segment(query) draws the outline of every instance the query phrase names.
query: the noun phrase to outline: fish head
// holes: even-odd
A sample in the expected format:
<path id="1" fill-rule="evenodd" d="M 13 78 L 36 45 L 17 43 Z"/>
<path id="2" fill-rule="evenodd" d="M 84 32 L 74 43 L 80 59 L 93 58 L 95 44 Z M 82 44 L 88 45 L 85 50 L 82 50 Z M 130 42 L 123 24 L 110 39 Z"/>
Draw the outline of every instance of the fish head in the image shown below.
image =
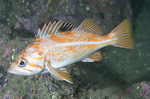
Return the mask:
<path id="1" fill-rule="evenodd" d="M 31 51 L 29 54 L 27 50 L 25 55 L 25 53 L 24 53 L 25 51 L 22 51 L 13 61 L 10 66 L 8 70 L 8 72 L 14 74 L 18 75 L 22 75 L 27 76 L 37 74 L 41 72 L 44 66 L 44 59 L 42 55 L 40 54 L 39 56 L 38 52 L 35 52 L 37 51 L 31 53 Z"/>

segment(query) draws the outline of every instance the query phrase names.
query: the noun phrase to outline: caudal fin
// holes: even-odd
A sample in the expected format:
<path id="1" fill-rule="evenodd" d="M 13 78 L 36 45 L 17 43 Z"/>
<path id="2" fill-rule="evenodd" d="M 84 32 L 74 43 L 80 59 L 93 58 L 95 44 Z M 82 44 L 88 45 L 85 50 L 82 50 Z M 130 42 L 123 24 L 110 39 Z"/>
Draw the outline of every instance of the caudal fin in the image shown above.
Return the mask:
<path id="1" fill-rule="evenodd" d="M 131 25 L 129 19 L 124 20 L 122 23 L 121 23 L 114 29 L 110 32 L 109 37 L 114 36 L 115 36 L 116 39 L 114 43 L 113 44 L 114 46 L 118 46 L 119 47 L 131 49 L 135 48 L 135 45 L 131 34 L 132 32 Z"/>

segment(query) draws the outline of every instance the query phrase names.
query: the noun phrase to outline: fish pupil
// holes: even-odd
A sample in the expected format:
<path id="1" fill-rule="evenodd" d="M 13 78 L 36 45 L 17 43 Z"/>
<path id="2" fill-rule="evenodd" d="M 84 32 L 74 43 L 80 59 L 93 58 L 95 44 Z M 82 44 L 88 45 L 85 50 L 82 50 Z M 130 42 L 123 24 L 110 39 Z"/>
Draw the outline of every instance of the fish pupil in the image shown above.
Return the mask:
<path id="1" fill-rule="evenodd" d="M 20 65 L 24 65 L 24 61 L 22 61 L 21 60 Z"/>

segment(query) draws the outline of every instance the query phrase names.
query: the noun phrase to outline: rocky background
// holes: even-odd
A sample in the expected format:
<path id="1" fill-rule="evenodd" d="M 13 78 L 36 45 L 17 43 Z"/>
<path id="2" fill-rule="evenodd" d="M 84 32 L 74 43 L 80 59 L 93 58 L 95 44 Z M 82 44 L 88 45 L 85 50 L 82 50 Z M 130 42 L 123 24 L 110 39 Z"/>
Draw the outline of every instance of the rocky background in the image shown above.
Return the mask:
<path id="1" fill-rule="evenodd" d="M 5 99 L 71 99 L 128 99 L 150 99 L 150 75 L 150 27 L 150 1 L 148 0 L 81 0 L 16 0 L 1 0 L 0 3 L 0 70 L 0 98 Z M 107 34 L 120 23 L 126 18 L 130 18 L 133 25 L 133 35 L 136 45 L 136 49 L 131 50 L 113 47 L 111 46 L 104 48 L 101 51 L 103 55 L 103 60 L 99 62 L 91 63 L 82 63 L 80 62 L 67 67 L 72 77 L 74 83 L 70 84 L 64 81 L 57 81 L 52 78 L 49 74 L 29 76 L 28 77 L 9 74 L 7 72 L 8 67 L 12 61 L 12 56 L 18 53 L 29 43 L 33 40 L 38 30 L 38 28 L 42 28 L 43 24 L 50 22 L 48 21 L 60 20 L 74 24 L 77 27 L 85 18 L 89 18 L 95 21 L 101 27 L 105 34 Z"/>

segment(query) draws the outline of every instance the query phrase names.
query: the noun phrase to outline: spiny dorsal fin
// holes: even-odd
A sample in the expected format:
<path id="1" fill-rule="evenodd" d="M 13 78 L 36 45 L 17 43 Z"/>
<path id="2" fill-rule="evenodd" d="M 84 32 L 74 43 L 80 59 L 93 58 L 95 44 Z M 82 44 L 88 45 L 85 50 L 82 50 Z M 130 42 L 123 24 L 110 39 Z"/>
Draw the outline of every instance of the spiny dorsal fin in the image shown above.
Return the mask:
<path id="1" fill-rule="evenodd" d="M 82 31 L 90 33 L 94 33 L 100 35 L 104 34 L 103 33 L 103 31 L 101 29 L 96 23 L 89 19 L 85 19 L 78 27 L 79 28 L 77 28 L 72 31 Z"/>
<path id="2" fill-rule="evenodd" d="M 59 28 L 59 32 L 71 31 L 71 30 L 75 28 L 76 27 L 69 23 L 63 23 L 61 27 Z"/>
<path id="3" fill-rule="evenodd" d="M 36 37 L 41 37 L 39 38 L 43 37 L 48 36 L 51 34 L 56 34 L 60 32 L 69 31 L 70 31 L 75 28 L 74 27 L 72 24 L 68 23 L 66 23 L 59 21 L 58 22 L 54 21 L 53 23 L 51 22 L 50 21 L 48 25 L 45 24 L 42 28 L 43 29 L 39 29 Z"/>

